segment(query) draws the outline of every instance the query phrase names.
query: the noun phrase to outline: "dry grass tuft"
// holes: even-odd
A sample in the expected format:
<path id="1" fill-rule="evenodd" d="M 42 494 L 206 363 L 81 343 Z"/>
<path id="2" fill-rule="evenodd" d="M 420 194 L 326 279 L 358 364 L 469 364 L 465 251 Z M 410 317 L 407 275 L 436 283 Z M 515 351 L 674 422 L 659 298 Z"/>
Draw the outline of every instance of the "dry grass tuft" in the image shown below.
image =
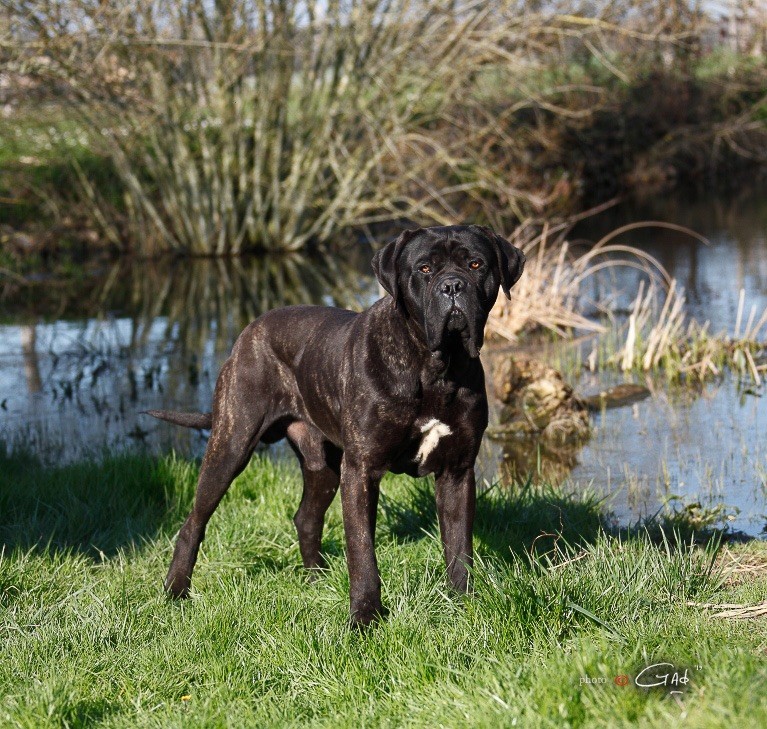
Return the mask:
<path id="1" fill-rule="evenodd" d="M 525 273 L 513 290 L 511 301 L 500 296 L 488 322 L 488 333 L 514 342 L 523 331 L 547 330 L 565 338 L 577 331 L 594 334 L 598 338 L 588 363 L 593 371 L 601 365 L 628 371 L 664 371 L 669 379 L 692 378 L 700 380 L 719 375 L 727 367 L 759 388 L 767 375 L 767 345 L 760 340 L 767 327 L 767 308 L 759 315 L 754 305 L 746 318 L 744 310 L 745 292 L 741 289 L 738 312 L 733 334 L 710 332 L 710 322 L 699 323 L 687 316 L 685 292 L 656 259 L 640 249 L 614 242 L 619 235 L 639 227 L 668 227 L 704 241 L 695 231 L 668 223 L 649 221 L 625 226 L 610 233 L 584 252 L 576 253 L 567 238 L 568 228 L 543 226 L 540 232 L 523 225 L 512 236 L 513 243 L 525 251 L 527 258 Z M 621 267 L 639 268 L 644 274 L 626 320 L 615 319 L 607 305 L 616 293 L 603 285 L 604 274 Z M 608 293 L 596 299 L 590 295 L 594 278 L 601 284 L 596 289 L 606 289 Z"/>
<path id="2" fill-rule="evenodd" d="M 719 376 L 724 368 L 732 369 L 742 378 L 750 380 L 757 388 L 761 385 L 767 365 L 756 363 L 765 350 L 765 345 L 759 339 L 767 322 L 767 309 L 756 319 L 756 306 L 752 307 L 745 327 L 741 330 L 742 316 L 745 292 L 741 290 L 738 314 L 733 334 L 719 333 L 711 335 L 709 321 L 701 324 L 686 315 L 684 290 L 673 280 L 662 296 L 651 286 L 646 289 L 642 285 L 634 301 L 623 344 L 608 360 L 625 371 L 634 370 L 648 371 L 662 369 L 672 378 L 689 377 L 702 380 L 711 375 Z"/>
<path id="3" fill-rule="evenodd" d="M 751 580 L 767 576 L 767 553 L 764 549 L 740 548 L 733 549 L 728 546 L 724 546 L 718 555 L 717 560 L 720 567 L 726 584 L 734 586 L 742 584 Z"/>
<path id="4" fill-rule="evenodd" d="M 608 327 L 597 318 L 583 312 L 589 307 L 607 314 L 602 302 L 587 298 L 585 284 L 591 279 L 610 269 L 621 267 L 635 268 L 644 272 L 655 287 L 671 284 L 669 276 L 655 258 L 637 248 L 613 242 L 617 235 L 638 226 L 626 226 L 606 236 L 584 252 L 576 253 L 566 237 L 572 222 L 567 225 L 552 226 L 544 225 L 540 231 L 524 224 L 512 235 L 512 242 L 526 253 L 527 261 L 524 274 L 511 293 L 511 301 L 499 296 L 488 325 L 490 333 L 512 341 L 524 330 L 544 329 L 565 337 L 573 330 L 600 333 L 606 332 Z M 645 226 L 679 227 L 663 223 L 641 223 Z"/>

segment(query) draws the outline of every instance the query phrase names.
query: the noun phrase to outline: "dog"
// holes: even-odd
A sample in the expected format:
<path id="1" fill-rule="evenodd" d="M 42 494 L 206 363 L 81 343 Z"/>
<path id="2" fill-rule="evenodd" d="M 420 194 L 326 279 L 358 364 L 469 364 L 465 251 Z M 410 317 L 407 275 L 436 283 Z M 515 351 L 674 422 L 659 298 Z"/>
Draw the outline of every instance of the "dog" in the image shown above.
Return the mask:
<path id="1" fill-rule="evenodd" d="M 449 581 L 458 592 L 468 591 L 476 492 L 474 464 L 489 417 L 483 368 L 479 358 L 486 321 L 501 288 L 506 296 L 524 271 L 524 253 L 489 228 L 471 225 L 408 229 L 374 255 L 372 267 L 386 295 L 361 314 L 333 307 L 293 306 L 269 311 L 243 329 L 217 379 L 211 414 L 149 410 L 150 415 L 178 425 L 212 430 L 201 467 L 192 511 L 180 529 L 164 588 L 171 598 L 188 596 L 193 570 L 208 521 L 235 477 L 245 468 L 258 442 L 271 443 L 287 438 L 300 463 L 304 482 L 302 499 L 294 519 L 304 566 L 312 571 L 324 567 L 321 545 L 324 517 L 340 485 L 350 587 L 351 621 L 364 627 L 385 615 L 374 545 L 380 480 L 387 471 L 418 476 L 434 474 L 438 519 Z"/>

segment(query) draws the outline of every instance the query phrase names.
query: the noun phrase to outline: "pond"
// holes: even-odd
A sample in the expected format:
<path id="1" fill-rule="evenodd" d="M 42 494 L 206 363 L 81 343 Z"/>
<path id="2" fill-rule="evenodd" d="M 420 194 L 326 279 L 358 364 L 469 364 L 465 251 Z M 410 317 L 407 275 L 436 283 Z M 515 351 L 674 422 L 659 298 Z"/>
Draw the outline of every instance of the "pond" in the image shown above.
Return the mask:
<path id="1" fill-rule="evenodd" d="M 216 374 L 241 328 L 266 309 L 294 303 L 334 304 L 360 310 L 376 297 L 379 289 L 369 272 L 370 249 L 356 243 L 342 254 L 313 258 L 294 255 L 255 260 L 136 261 L 115 263 L 67 284 L 42 278 L 30 287 L 5 283 L 0 302 L 0 441 L 30 449 L 55 463 L 127 448 L 199 456 L 206 443 L 203 434 L 162 424 L 140 413 L 147 409 L 209 410 Z M 570 488 L 589 488 L 603 494 L 618 520 L 625 523 L 656 512 L 669 498 L 712 507 L 720 505 L 733 516 L 732 526 L 754 536 L 762 532 L 767 516 L 767 401 L 764 388 L 747 388 L 731 374 L 696 389 L 667 388 L 659 378 L 649 382 L 652 396 L 631 406 L 595 414 L 593 438 L 581 449 L 574 449 L 557 466 L 558 477 Z M 686 289 L 689 314 L 711 322 L 713 330 L 733 330 L 742 288 L 747 312 L 755 304 L 761 312 L 767 305 L 767 197 L 755 190 L 735 198 L 712 195 L 680 196 L 623 204 L 579 225 L 573 235 L 593 240 L 627 222 L 656 219 L 687 225 L 707 238 L 710 244 L 661 228 L 632 231 L 621 239 L 656 256 Z M 579 394 L 588 394 L 625 379 L 617 373 L 565 373 Z M 483 449 L 480 476 L 493 482 L 503 470 L 503 449 L 489 441 Z M 630 298 L 637 281 L 627 271 L 614 282 Z M 532 445 L 530 471 L 546 472 Z"/>
<path id="2" fill-rule="evenodd" d="M 51 462 L 69 461 L 132 445 L 160 454 L 172 448 L 183 455 L 202 455 L 206 441 L 198 432 L 166 427 L 141 412 L 153 408 L 209 411 L 217 374 L 240 330 L 261 313 L 275 307 L 296 304 L 319 304 L 361 309 L 374 299 L 378 289 L 368 266 L 372 253 L 360 246 L 350 249 L 345 256 L 314 259 L 296 254 L 257 259 L 170 261 L 121 261 L 65 286 L 45 281 L 16 290 L 12 299 L 7 291 L 0 328 L 0 440 L 33 450 Z"/>
<path id="3" fill-rule="evenodd" d="M 608 497 L 607 502 L 621 521 L 654 514 L 665 501 L 719 508 L 731 517 L 730 526 L 754 536 L 761 534 L 767 517 L 767 390 L 728 375 L 697 388 L 675 388 L 666 386 L 662 377 L 629 379 L 649 386 L 650 397 L 629 407 L 607 410 L 594 417 L 595 432 L 588 444 L 576 456 L 577 461 L 567 475 L 573 484 L 592 488 Z M 658 228 L 634 230 L 619 239 L 652 254 L 685 289 L 688 314 L 702 323 L 709 320 L 712 331 L 734 333 L 742 293 L 742 331 L 753 306 L 759 317 L 767 306 L 767 190 L 750 190 L 734 198 L 705 193 L 691 200 L 676 195 L 618 206 L 581 224 L 573 233 L 594 240 L 629 222 L 659 220 L 683 225 L 705 236 L 707 244 L 684 233 Z M 590 394 L 625 379 L 619 374 L 583 372 L 573 384 L 578 393 Z M 617 285 L 632 296 L 636 290 L 636 273 L 624 270 Z"/>

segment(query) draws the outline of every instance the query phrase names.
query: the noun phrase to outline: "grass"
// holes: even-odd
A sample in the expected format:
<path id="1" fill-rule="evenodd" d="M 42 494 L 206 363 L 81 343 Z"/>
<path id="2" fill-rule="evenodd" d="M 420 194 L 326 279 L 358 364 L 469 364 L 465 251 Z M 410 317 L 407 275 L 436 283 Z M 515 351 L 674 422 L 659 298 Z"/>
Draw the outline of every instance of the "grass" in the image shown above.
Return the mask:
<path id="1" fill-rule="evenodd" d="M 0 540 L 4 546 L 0 566 L 0 724 L 14 726 L 562 726 L 676 725 L 683 715 L 691 727 L 767 723 L 764 622 L 718 618 L 706 605 L 760 602 L 767 598 L 767 579 L 756 569 L 728 582 L 715 564 L 716 540 L 701 548 L 635 531 L 620 536 L 604 531 L 601 505 L 587 494 L 569 496 L 548 488 L 491 489 L 478 502 L 476 592 L 468 599 L 458 599 L 446 590 L 430 483 L 390 476 L 384 484 L 378 543 L 389 620 L 365 634 L 353 633 L 347 626 L 348 589 L 339 506 L 332 506 L 324 542 L 330 569 L 314 584 L 303 573 L 290 517 L 299 502 L 300 480 L 295 467 L 257 457 L 213 517 L 196 572 L 193 598 L 182 605 L 167 602 L 159 585 L 170 556 L 172 538 L 191 502 L 197 466 L 171 456 L 159 460 L 129 455 L 53 469 L 20 455 L 0 455 Z M 690 668 L 692 680 L 679 702 L 663 692 L 616 686 L 612 679 L 662 659 Z M 730 549 L 728 560 L 740 550 L 767 555 L 760 543 Z M 582 682 L 585 677 L 606 679 L 597 685 Z"/>

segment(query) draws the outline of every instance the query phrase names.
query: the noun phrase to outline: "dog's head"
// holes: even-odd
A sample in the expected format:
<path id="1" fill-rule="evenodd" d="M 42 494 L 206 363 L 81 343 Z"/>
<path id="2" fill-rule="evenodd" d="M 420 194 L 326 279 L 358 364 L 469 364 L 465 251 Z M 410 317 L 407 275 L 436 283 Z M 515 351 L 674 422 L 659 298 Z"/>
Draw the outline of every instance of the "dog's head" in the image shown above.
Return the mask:
<path id="1" fill-rule="evenodd" d="M 473 225 L 436 227 L 406 231 L 379 251 L 373 258 L 373 268 L 380 283 L 393 298 L 395 307 L 402 307 L 409 318 L 413 319 L 425 336 L 427 345 L 432 352 L 447 351 L 456 346 L 463 346 L 471 357 L 477 357 L 483 342 L 485 324 L 501 287 L 508 298 L 511 288 L 522 274 L 526 257 L 521 251 L 486 227 Z"/>

